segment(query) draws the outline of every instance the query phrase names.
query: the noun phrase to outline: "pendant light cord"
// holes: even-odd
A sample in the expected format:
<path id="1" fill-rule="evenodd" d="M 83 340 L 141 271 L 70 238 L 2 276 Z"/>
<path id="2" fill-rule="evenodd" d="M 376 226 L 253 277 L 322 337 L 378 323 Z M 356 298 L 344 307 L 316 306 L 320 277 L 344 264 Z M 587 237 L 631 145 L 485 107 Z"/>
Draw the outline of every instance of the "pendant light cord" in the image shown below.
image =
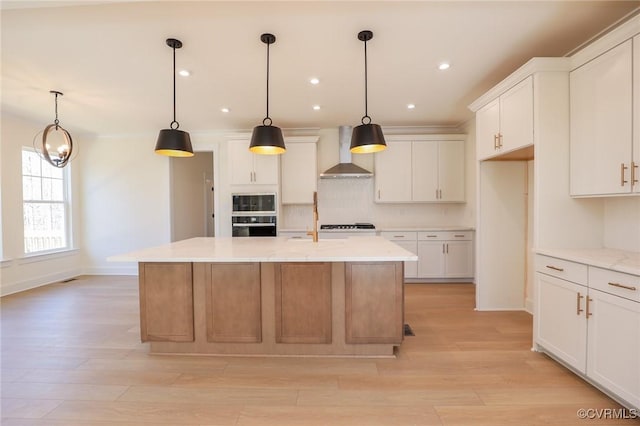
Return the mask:
<path id="1" fill-rule="evenodd" d="M 58 93 L 55 93 L 55 118 L 54 123 L 56 127 L 56 129 L 57 131 L 59 127 L 58 110 L 58 101 L 57 103 L 58 97 Z"/>
<path id="2" fill-rule="evenodd" d="M 365 39 L 364 44 L 364 51 L 365 73 L 365 115 L 362 119 L 362 123 L 364 124 L 364 119 L 369 117 L 368 114 L 368 73 L 367 68 L 368 70 L 367 63 L 367 42 Z"/>
<path id="3" fill-rule="evenodd" d="M 267 120 L 269 120 L 270 121 L 269 125 L 271 125 L 272 121 L 270 117 L 269 116 L 269 79 L 270 57 L 270 43 L 267 43 L 267 69 L 266 78 L 267 76 L 266 83 L 266 116 L 264 120 L 263 119 L 263 124 L 264 126 Z"/>
<path id="4" fill-rule="evenodd" d="M 170 125 L 170 129 L 174 129 L 173 125 L 176 124 L 175 130 L 179 128 L 179 124 L 176 120 L 176 71 L 175 73 L 176 67 L 176 47 L 174 46 L 172 47 L 173 51 L 173 120 Z"/>

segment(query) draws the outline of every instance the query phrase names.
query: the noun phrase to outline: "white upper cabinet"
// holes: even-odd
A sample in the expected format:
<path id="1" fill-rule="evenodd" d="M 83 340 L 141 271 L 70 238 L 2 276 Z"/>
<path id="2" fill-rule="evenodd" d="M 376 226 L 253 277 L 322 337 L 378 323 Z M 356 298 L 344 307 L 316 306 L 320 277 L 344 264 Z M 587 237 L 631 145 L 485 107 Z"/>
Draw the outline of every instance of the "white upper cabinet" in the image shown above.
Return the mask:
<path id="1" fill-rule="evenodd" d="M 477 159 L 482 160 L 498 156 L 525 147 L 533 145 L 534 141 L 533 127 L 534 123 L 533 104 L 533 77 L 529 76 L 477 111 L 476 116 L 476 135 Z"/>
<path id="2" fill-rule="evenodd" d="M 281 157 L 281 200 L 282 204 L 313 204 L 313 194 L 317 189 L 317 151 L 315 142 L 308 142 L 306 143 L 291 143 L 287 144 L 287 150 Z"/>
<path id="3" fill-rule="evenodd" d="M 278 183 L 278 178 L 279 172 L 277 155 L 258 155 L 248 151 L 249 141 L 230 141 L 228 144 L 230 179 L 232 185 L 252 185 L 257 184 L 274 185 Z"/>
<path id="4" fill-rule="evenodd" d="M 444 140 L 439 140 L 431 138 L 426 138 L 422 140 L 402 141 L 387 141 L 388 148 L 384 151 L 375 154 L 375 201 L 383 203 L 422 202 L 465 202 L 464 178 L 464 159 L 465 141 L 460 139 L 454 139 L 450 136 Z"/>
<path id="5" fill-rule="evenodd" d="M 412 200 L 412 172 L 411 170 L 412 142 L 408 141 L 401 141 L 397 142 L 388 142 L 388 148 L 375 154 L 375 201 L 392 203 L 395 202 L 406 202 Z"/>
<path id="6" fill-rule="evenodd" d="M 628 40 L 570 72 L 570 194 L 576 196 L 628 194 L 638 189 L 639 184 L 632 185 L 632 174 L 638 177 L 637 162 L 634 158 L 632 134 L 633 110 L 633 78 L 638 83 L 638 71 L 633 77 L 633 51 L 632 40 Z M 638 63 L 638 47 L 636 46 L 636 63 Z M 638 120 L 636 111 L 636 124 Z"/>

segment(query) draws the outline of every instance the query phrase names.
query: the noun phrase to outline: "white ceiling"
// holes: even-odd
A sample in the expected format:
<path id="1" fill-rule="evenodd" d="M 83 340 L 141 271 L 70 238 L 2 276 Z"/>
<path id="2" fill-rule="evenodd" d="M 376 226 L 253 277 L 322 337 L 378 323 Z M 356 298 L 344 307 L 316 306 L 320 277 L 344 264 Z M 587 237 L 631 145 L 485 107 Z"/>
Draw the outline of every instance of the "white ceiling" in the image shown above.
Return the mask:
<path id="1" fill-rule="evenodd" d="M 1 1 L 2 88 L 2 109 L 47 124 L 54 119 L 52 88 L 65 93 L 59 101 L 60 122 L 71 132 L 110 134 L 158 132 L 172 121 L 172 50 L 164 44 L 167 37 L 179 38 L 185 46 L 177 52 L 177 68 L 191 70 L 191 77 L 177 79 L 177 117 L 182 130 L 193 132 L 221 129 L 250 129 L 261 122 L 265 114 L 266 45 L 258 39 L 263 32 L 275 33 L 277 41 L 271 48 L 270 114 L 275 125 L 284 128 L 334 127 L 343 124 L 358 125 L 364 112 L 364 44 L 355 37 L 360 30 L 371 29 L 375 36 L 367 45 L 369 61 L 369 116 L 381 126 L 457 126 L 472 117 L 467 105 L 533 56 L 563 56 L 640 6 L 640 1 L 407 1 L 281 1 L 277 2 L 215 1 L 178 2 L 162 1 L 127 2 L 123 1 Z M 436 68 L 441 61 L 451 62 L 451 68 L 444 72 Z M 322 82 L 314 87 L 308 81 L 315 76 Z M 417 105 L 413 111 L 406 108 L 408 102 Z M 229 113 L 220 112 L 223 106 L 232 109 Z"/>

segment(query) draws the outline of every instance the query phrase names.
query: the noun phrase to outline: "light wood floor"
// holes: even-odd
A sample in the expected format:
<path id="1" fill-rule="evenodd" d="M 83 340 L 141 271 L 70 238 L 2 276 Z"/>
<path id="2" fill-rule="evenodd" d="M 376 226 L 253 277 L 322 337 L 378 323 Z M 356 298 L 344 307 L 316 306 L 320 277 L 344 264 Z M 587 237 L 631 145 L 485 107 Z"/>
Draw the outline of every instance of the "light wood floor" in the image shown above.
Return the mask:
<path id="1" fill-rule="evenodd" d="M 353 359 L 148 356 L 146 345 L 139 342 L 137 280 L 132 277 L 81 277 L 74 282 L 57 284 L 1 298 L 2 386 L 2 426 L 27 425 L 279 425 L 617 425 L 639 424 L 633 420 L 579 420 L 576 413 L 579 408 L 620 408 L 616 403 L 542 354 L 531 352 L 531 316 L 522 312 L 474 312 L 474 287 L 470 284 L 410 284 L 406 286 L 406 319 L 417 336 L 406 338 L 396 359 Z"/>

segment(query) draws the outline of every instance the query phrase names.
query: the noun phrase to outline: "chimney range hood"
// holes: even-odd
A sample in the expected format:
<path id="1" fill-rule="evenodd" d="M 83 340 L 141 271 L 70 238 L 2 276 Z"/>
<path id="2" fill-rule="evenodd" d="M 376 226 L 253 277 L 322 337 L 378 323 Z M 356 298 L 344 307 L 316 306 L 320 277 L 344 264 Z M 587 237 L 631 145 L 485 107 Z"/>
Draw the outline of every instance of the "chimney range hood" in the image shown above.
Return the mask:
<path id="1" fill-rule="evenodd" d="M 339 126 L 339 163 L 320 174 L 320 178 L 324 179 L 335 178 L 369 178 L 373 176 L 372 172 L 356 165 L 351 162 L 352 155 L 350 151 L 350 142 L 352 130 L 352 126 Z"/>

